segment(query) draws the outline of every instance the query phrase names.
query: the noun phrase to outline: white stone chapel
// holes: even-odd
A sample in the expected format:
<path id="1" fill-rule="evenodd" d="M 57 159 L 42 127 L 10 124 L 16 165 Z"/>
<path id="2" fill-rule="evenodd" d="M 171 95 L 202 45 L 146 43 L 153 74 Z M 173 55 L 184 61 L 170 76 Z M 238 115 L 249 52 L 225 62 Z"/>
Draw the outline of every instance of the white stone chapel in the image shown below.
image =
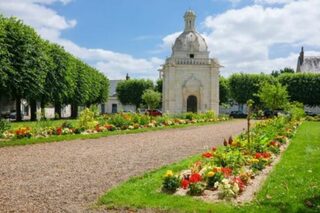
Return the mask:
<path id="1" fill-rule="evenodd" d="M 220 66 L 217 59 L 209 58 L 209 51 L 205 39 L 195 30 L 195 22 L 196 16 L 193 11 L 189 10 L 184 14 L 185 26 L 184 31 L 176 40 L 172 48 L 172 53 L 171 57 L 167 58 L 165 63 L 159 71 L 163 79 L 163 112 L 172 114 L 176 113 L 191 112 L 205 112 L 210 110 L 215 112 L 217 115 L 219 112 L 219 70 Z"/>

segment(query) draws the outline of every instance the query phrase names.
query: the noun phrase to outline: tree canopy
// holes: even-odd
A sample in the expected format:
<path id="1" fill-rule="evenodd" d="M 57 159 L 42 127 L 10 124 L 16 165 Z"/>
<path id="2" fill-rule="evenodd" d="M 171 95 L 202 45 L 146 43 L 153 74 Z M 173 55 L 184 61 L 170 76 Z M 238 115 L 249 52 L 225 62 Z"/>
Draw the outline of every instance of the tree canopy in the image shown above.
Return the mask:
<path id="1" fill-rule="evenodd" d="M 219 79 L 219 94 L 220 104 L 224 104 L 228 103 L 230 97 L 230 93 L 229 84 L 227 79 L 221 76 Z"/>
<path id="2" fill-rule="evenodd" d="M 151 80 L 137 79 L 129 79 L 131 80 L 126 80 L 119 82 L 116 89 L 117 95 L 119 99 L 122 104 L 131 104 L 136 106 L 137 109 L 141 104 L 142 102 L 142 95 L 145 90 L 149 89 L 153 89 L 153 83 Z"/>
<path id="3" fill-rule="evenodd" d="M 260 100 L 259 99 L 256 95 L 257 94 L 259 90 L 261 85 L 265 82 L 270 82 L 274 81 L 273 77 L 269 75 L 261 74 L 246 74 L 240 73 L 242 74 L 234 74 L 228 79 L 229 81 L 230 94 L 233 100 L 240 104 L 245 104 L 248 100 L 252 99 L 256 105 L 260 104 Z"/>
<path id="4" fill-rule="evenodd" d="M 70 54 L 60 46 L 41 39 L 34 29 L 22 23 L 22 21 L 15 18 L 5 18 L 0 15 L 0 91 L 7 96 L 16 101 L 17 120 L 21 120 L 21 110 L 20 112 L 21 99 L 27 99 L 31 107 L 31 117 L 35 119 L 36 101 L 41 101 L 43 106 L 47 103 L 54 103 L 56 111 L 61 110 L 61 106 L 64 105 L 76 103 L 76 105 L 87 105 L 99 103 L 105 101 L 108 96 L 109 83 L 107 78 L 101 73 Z"/>
<path id="5" fill-rule="evenodd" d="M 280 83 L 286 86 L 290 97 L 290 101 L 295 101 L 311 106 L 319 106 L 320 104 L 320 74 L 302 73 L 297 73 L 293 75 L 289 74 L 284 74 L 280 76 L 279 75 L 279 79 Z"/>
<path id="6" fill-rule="evenodd" d="M 153 90 L 152 89 L 148 89 L 144 91 L 142 96 L 142 100 L 147 104 L 149 110 L 150 109 L 154 109 L 158 107 L 161 101 L 161 93 Z"/>
<path id="7" fill-rule="evenodd" d="M 277 80 L 276 82 L 272 83 L 264 82 L 261 86 L 257 95 L 266 108 L 267 108 L 273 111 L 277 109 L 283 109 L 289 103 L 288 98 L 288 93 L 286 87 L 281 85 Z"/>

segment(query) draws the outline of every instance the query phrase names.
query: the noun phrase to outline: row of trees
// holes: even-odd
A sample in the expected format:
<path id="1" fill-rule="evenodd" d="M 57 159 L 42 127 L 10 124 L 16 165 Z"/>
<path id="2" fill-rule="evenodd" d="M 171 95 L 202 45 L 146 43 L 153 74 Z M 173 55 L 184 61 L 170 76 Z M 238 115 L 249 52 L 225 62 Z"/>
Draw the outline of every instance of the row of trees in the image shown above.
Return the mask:
<path id="1" fill-rule="evenodd" d="M 273 90 L 280 90 L 276 93 L 281 96 L 285 96 L 283 92 L 283 87 L 288 93 L 288 97 L 283 98 L 288 98 L 292 102 L 299 102 L 309 106 L 320 106 L 320 74 L 307 74 L 303 73 L 293 74 L 290 69 L 285 69 L 275 73 L 279 73 L 277 75 L 273 74 L 269 75 L 265 74 L 233 74 L 228 78 L 220 77 L 219 82 L 220 104 L 227 104 L 233 101 L 237 102 L 239 104 L 246 104 L 248 100 L 253 100 L 255 106 L 260 107 L 265 104 L 261 102 L 261 99 L 267 100 L 268 97 L 261 98 L 261 94 L 258 94 L 262 87 L 264 91 Z M 134 80 L 123 81 L 119 83 L 116 90 L 121 103 L 134 105 L 138 108 L 142 103 L 146 103 L 142 97 L 144 92 L 149 89 L 148 95 L 157 99 L 156 95 L 149 90 L 152 90 L 162 93 L 162 80 L 157 81 L 156 85 L 153 85 L 153 82 L 149 80 Z M 268 96 L 266 91 L 263 96 Z M 271 85 L 275 85 L 271 89 Z"/>
<path id="2" fill-rule="evenodd" d="M 228 79 L 220 79 L 220 99 L 223 103 L 227 103 L 230 99 L 240 104 L 245 104 L 248 100 L 252 99 L 257 106 L 261 105 L 260 99 L 257 94 L 262 86 L 266 83 L 272 84 L 274 85 L 279 83 L 287 89 L 290 102 L 299 102 L 309 106 L 320 106 L 320 74 L 300 73 L 292 74 L 288 72 L 283 72 L 285 73 L 280 74 L 275 77 L 273 75 L 259 74 L 235 74 L 231 75 Z"/>
<path id="3" fill-rule="evenodd" d="M 92 104 L 104 102 L 108 96 L 109 81 L 104 75 L 80 60 L 68 53 L 60 46 L 41 39 L 34 29 L 24 24 L 19 20 L 15 18 L 7 18 L 0 16 L 0 94 L 16 101 L 16 107 L 17 121 L 21 120 L 21 100 L 25 99 L 29 102 L 31 110 L 31 119 L 36 120 L 36 103 L 40 100 L 42 109 L 49 103 L 53 104 L 57 115 L 61 118 L 61 109 L 63 105 L 72 104 L 72 117 L 77 117 L 78 113 L 78 106 L 84 105 L 88 106 Z"/>
<path id="4" fill-rule="evenodd" d="M 160 99 L 158 94 L 162 92 L 162 80 L 158 80 L 155 86 L 151 80 L 137 79 L 129 79 L 131 80 L 127 80 L 119 82 L 116 89 L 117 95 L 121 103 L 126 105 L 128 104 L 135 105 L 137 109 L 142 105 L 140 104 L 147 104 L 149 108 L 150 107 L 154 108 L 158 107 L 157 104 L 153 104 L 155 99 L 157 100 Z"/>

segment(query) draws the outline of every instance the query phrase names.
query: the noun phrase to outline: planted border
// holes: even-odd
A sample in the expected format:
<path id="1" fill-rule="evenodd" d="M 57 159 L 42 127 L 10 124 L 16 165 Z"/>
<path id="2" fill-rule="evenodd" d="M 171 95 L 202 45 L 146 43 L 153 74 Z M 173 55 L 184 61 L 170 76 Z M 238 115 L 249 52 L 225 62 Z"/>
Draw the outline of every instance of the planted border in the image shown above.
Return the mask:
<path id="1" fill-rule="evenodd" d="M 196 161 L 201 159 L 202 157 L 198 155 L 174 164 L 169 165 L 155 171 L 149 172 L 139 177 L 135 177 L 124 183 L 112 189 L 99 199 L 99 204 L 104 206 L 101 208 L 115 209 L 119 211 L 123 210 L 152 209 L 163 211 L 176 212 L 298 212 L 316 212 L 320 210 L 320 200 L 316 198 L 320 193 L 320 168 L 317 160 L 319 156 L 318 152 L 320 148 L 320 123 L 314 122 L 305 122 L 299 129 L 296 134 L 287 150 L 283 155 L 280 162 L 276 165 L 256 196 L 253 202 L 244 204 L 239 206 L 228 202 L 209 203 L 191 196 L 179 196 L 162 193 L 160 190 L 163 179 L 163 175 L 167 170 L 171 170 L 176 173 L 183 170 Z"/>
<path id="2" fill-rule="evenodd" d="M 280 153 L 280 149 L 285 145 L 294 134 L 300 122 L 290 121 L 284 117 L 281 117 L 259 123 L 252 131 L 251 135 L 246 134 L 242 134 L 234 139 L 231 137 L 223 142 L 224 146 L 218 148 L 214 147 L 206 152 L 202 154 L 202 159 L 195 162 L 188 168 L 174 175 L 173 171 L 169 170 L 166 172 L 162 186 L 162 192 L 180 195 L 185 195 L 198 196 L 205 200 L 215 201 L 223 199 L 229 201 L 234 200 L 245 191 L 247 186 L 251 184 L 254 179 L 258 175 L 268 166 L 273 162 Z"/>
<path id="3" fill-rule="evenodd" d="M 113 115 L 99 116 L 96 117 L 93 112 L 86 108 L 80 116 L 79 120 L 66 121 L 55 125 L 49 121 L 40 121 L 32 126 L 20 126 L 16 129 L 11 129 L 4 131 L 2 135 L 3 141 L 0 141 L 0 147 L 21 145 L 50 142 L 64 141 L 78 139 L 98 138 L 112 135 L 137 133 L 172 128 L 181 128 L 191 126 L 195 126 L 206 125 L 229 120 L 229 117 L 223 116 L 219 117 L 215 117 L 214 113 L 210 112 L 199 114 L 188 113 L 171 117 L 167 116 L 155 117 L 148 116 L 143 114 L 121 113 Z"/>

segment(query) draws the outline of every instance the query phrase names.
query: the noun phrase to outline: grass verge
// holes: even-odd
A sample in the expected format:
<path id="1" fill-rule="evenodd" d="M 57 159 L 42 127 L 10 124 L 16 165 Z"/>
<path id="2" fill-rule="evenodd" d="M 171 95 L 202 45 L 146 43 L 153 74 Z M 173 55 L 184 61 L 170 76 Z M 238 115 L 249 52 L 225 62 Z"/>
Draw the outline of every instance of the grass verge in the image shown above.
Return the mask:
<path id="1" fill-rule="evenodd" d="M 176 172 L 188 167 L 199 156 L 195 156 L 174 164 L 166 166 L 158 170 L 146 173 L 142 176 L 133 178 L 109 191 L 99 199 L 98 204 L 111 209 L 154 209 L 172 212 L 319 212 L 320 210 L 320 122 L 305 122 L 299 129 L 292 142 L 282 157 L 281 161 L 276 165 L 254 200 L 250 203 L 239 205 L 224 202 L 214 203 L 207 203 L 188 196 L 176 196 L 160 193 L 160 189 L 163 175 L 168 168 Z"/>
<path id="2" fill-rule="evenodd" d="M 214 125 L 223 122 L 229 122 L 227 121 L 220 121 L 218 122 L 206 122 L 202 123 L 184 124 L 177 125 L 171 126 L 167 126 L 151 128 L 146 128 L 130 130 L 122 130 L 110 131 L 92 134 L 84 135 L 79 134 L 71 135 L 59 135 L 52 136 L 45 138 L 33 138 L 15 139 L 7 141 L 0 141 L 0 148 L 2 147 L 15 146 L 32 144 L 45 143 L 54 142 L 69 141 L 79 139 L 94 139 L 115 135 L 134 134 L 138 133 L 154 131 L 158 131 L 168 129 L 184 128 L 189 127 L 197 126 Z M 58 126 L 63 122 L 60 121 L 58 121 L 54 124 Z M 15 124 L 18 125 L 24 125 L 22 124 Z"/>

